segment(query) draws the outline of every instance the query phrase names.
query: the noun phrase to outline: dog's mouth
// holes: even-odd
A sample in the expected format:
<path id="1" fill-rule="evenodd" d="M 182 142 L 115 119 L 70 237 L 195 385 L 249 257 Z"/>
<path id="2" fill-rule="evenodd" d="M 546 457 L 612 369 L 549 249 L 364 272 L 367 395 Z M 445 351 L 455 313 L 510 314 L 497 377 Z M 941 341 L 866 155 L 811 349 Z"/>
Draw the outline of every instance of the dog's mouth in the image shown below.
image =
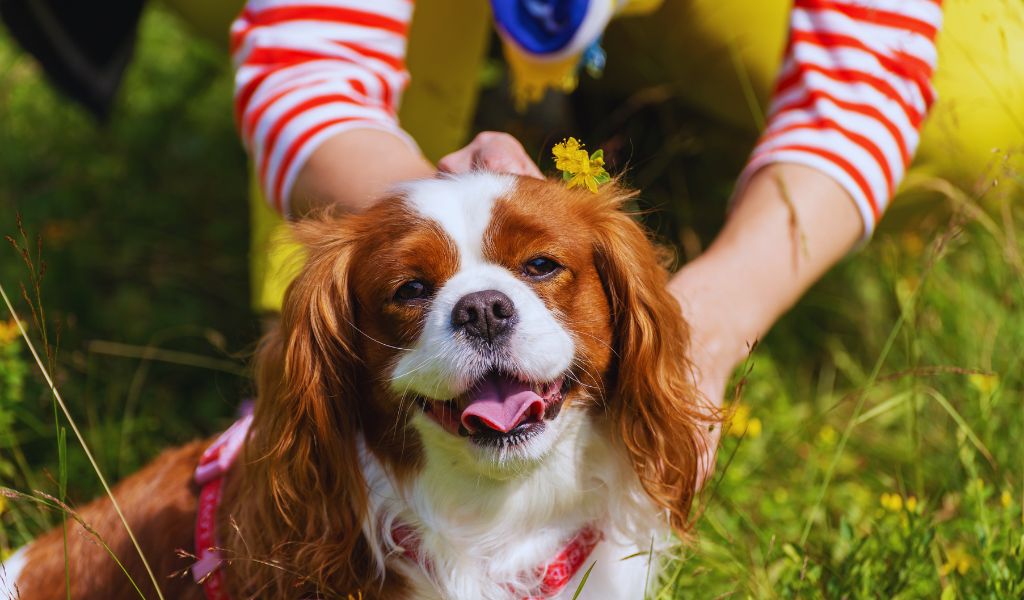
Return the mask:
<path id="1" fill-rule="evenodd" d="M 561 377 L 553 381 L 544 383 L 526 382 L 515 376 L 494 371 L 489 373 L 479 380 L 466 392 L 455 399 L 442 401 L 419 398 L 418 402 L 425 415 L 433 420 L 449 433 L 469 438 L 473 442 L 481 446 L 506 447 L 524 443 L 544 430 L 547 421 L 556 418 L 570 389 L 570 378 Z"/>

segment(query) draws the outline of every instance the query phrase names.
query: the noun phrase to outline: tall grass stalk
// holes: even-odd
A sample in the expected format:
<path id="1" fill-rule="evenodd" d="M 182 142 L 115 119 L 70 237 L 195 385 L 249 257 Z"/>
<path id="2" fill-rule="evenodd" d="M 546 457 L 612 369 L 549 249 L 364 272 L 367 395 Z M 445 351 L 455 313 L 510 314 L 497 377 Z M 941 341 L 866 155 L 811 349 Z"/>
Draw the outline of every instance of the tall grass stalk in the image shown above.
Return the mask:
<path id="1" fill-rule="evenodd" d="M 63 413 L 114 508 L 141 561 L 160 600 L 164 600 L 163 594 L 152 569 L 123 513 L 121 508 L 91 451 L 54 382 L 49 371 L 42 361 L 18 314 L 10 300 L 1 282 L 0 293 L 11 316 L 16 324 L 22 337 L 30 351 L 47 384 L 52 395 Z M 62 460 L 62 465 L 66 464 L 66 460 Z"/>
<path id="2" fill-rule="evenodd" d="M 34 502 L 43 507 L 60 511 L 66 516 L 70 515 L 106 552 L 128 578 L 129 582 L 141 598 L 145 600 L 145 596 L 127 570 L 122 562 L 96 530 L 83 519 L 80 515 L 64 502 L 40 491 L 36 490 L 32 496 L 9 488 L 0 487 L 0 496 L 8 497 L 13 499 L 28 500 Z M 70 596 L 70 588 L 67 595 Z"/>

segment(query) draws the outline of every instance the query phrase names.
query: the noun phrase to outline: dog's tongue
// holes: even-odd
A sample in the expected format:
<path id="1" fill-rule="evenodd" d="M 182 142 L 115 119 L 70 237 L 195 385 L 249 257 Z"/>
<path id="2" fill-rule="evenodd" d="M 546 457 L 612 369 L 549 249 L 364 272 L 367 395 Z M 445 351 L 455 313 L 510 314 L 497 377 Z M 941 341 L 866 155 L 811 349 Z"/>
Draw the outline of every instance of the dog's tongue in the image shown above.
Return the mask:
<path id="1" fill-rule="evenodd" d="M 472 433 L 488 428 L 498 432 L 507 433 L 521 423 L 531 418 L 539 422 L 543 417 L 545 407 L 543 398 L 533 390 L 531 385 L 506 376 L 490 375 L 481 381 L 467 395 L 468 402 L 461 416 L 461 423 Z"/>

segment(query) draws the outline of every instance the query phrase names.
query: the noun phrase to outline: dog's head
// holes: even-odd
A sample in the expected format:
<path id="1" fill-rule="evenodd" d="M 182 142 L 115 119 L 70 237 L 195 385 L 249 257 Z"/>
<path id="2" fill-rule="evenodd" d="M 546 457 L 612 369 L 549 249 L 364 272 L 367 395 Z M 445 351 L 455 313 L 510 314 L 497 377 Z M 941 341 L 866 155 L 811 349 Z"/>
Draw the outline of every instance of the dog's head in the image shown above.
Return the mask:
<path id="1" fill-rule="evenodd" d="M 553 446 L 586 419 L 601 420 L 632 465 L 643 488 L 679 531 L 686 527 L 703 440 L 687 354 L 687 333 L 678 304 L 665 290 L 667 275 L 642 229 L 621 209 L 630 195 L 612 183 L 595 194 L 553 182 L 482 173 L 411 182 L 361 216 L 313 221 L 297 227 L 308 250 L 307 262 L 286 296 L 280 330 L 267 341 L 260 357 L 260 397 L 249 458 L 266 465 L 266 482 L 284 522 L 308 531 L 310 541 L 323 538 L 325 530 L 357 532 L 366 507 L 357 440 L 362 436 L 368 448 L 400 477 L 415 472 L 430 452 L 455 455 L 486 476 L 515 477 L 524 463 L 544 461 Z M 328 527 L 309 517 L 315 513 L 336 521 Z M 309 506 L 311 497 L 320 499 L 322 506 Z"/>

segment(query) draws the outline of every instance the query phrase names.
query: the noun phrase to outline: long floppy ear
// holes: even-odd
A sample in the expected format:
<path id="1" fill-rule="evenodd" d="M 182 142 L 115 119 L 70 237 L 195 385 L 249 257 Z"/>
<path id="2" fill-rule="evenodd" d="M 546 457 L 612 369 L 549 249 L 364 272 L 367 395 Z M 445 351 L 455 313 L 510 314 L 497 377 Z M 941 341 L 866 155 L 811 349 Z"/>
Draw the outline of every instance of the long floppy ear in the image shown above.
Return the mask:
<path id="1" fill-rule="evenodd" d="M 233 516 L 239 525 L 238 538 L 229 547 L 255 560 L 235 561 L 238 586 L 256 597 L 294 597 L 307 588 L 310 592 L 331 593 L 330 586 L 354 581 L 370 567 L 352 559 L 365 553 L 356 551 L 361 541 L 361 529 L 367 501 L 357 445 L 360 421 L 357 386 L 360 365 L 354 345 L 355 309 L 349 290 L 348 272 L 353 241 L 344 221 L 311 222 L 296 226 L 295 234 L 305 245 L 308 255 L 304 266 L 287 291 L 278 328 L 266 336 L 258 352 L 256 365 L 258 396 L 251 435 L 247 441 Z"/>
<path id="2" fill-rule="evenodd" d="M 689 529 L 689 514 L 695 491 L 699 459 L 707 443 L 700 429 L 707 416 L 700 411 L 688 354 L 689 333 L 678 302 L 665 290 L 669 274 L 661 265 L 655 247 L 638 224 L 621 207 L 632 195 L 613 183 L 604 187 L 595 199 L 596 217 L 595 259 L 609 298 L 613 317 L 617 365 L 609 413 L 618 428 L 634 468 L 647 494 L 668 513 L 671 526 L 681 535 Z"/>

